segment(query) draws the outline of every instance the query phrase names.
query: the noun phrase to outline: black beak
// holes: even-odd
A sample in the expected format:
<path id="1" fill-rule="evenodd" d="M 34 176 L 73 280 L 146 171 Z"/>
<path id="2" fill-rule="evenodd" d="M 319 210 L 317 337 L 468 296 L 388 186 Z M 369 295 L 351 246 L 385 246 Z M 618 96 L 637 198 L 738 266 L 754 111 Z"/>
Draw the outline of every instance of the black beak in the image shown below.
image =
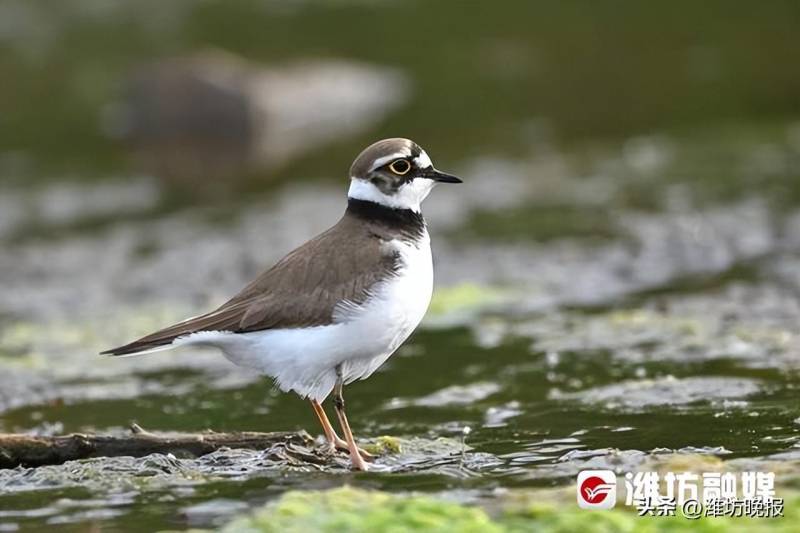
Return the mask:
<path id="1" fill-rule="evenodd" d="M 459 178 L 455 176 L 445 173 L 439 171 L 431 167 L 431 168 L 425 170 L 420 177 L 431 179 L 437 182 L 446 183 L 462 183 L 463 181 Z"/>

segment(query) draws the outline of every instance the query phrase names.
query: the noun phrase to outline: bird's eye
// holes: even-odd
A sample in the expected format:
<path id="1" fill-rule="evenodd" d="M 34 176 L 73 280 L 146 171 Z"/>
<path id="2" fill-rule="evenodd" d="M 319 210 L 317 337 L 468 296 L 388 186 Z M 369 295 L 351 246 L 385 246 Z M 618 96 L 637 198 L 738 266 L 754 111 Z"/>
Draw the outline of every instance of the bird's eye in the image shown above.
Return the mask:
<path id="1" fill-rule="evenodd" d="M 401 176 L 407 174 L 411 168 L 411 164 L 405 159 L 398 159 L 389 165 L 390 170 L 394 173 Z"/>

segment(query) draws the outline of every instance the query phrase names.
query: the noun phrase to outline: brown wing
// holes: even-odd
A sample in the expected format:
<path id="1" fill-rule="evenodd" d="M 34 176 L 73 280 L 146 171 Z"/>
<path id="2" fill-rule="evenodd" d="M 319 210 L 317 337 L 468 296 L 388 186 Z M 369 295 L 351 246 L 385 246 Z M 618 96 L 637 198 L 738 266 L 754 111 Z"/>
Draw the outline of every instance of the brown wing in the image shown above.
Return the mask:
<path id="1" fill-rule="evenodd" d="M 337 225 L 293 251 L 251 283 L 233 298 L 214 311 L 165 328 L 126 345 L 103 352 L 103 354 L 124 355 L 150 350 L 169 344 L 178 337 L 202 331 L 246 332 L 270 329 L 297 328 L 331 324 L 335 306 L 345 300 L 360 304 L 368 297 L 370 288 L 377 282 L 393 274 L 398 266 L 396 254 L 383 245 L 385 235 L 346 215 Z"/>

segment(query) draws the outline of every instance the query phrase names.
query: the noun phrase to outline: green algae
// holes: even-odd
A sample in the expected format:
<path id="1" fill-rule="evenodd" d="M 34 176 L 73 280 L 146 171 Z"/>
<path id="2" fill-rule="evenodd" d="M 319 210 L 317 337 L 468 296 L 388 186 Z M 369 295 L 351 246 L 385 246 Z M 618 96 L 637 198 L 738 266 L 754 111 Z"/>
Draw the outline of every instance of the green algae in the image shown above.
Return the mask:
<path id="1" fill-rule="evenodd" d="M 389 436 L 380 436 L 374 440 L 374 442 L 364 444 L 362 447 L 366 451 L 375 455 L 398 454 L 402 452 L 402 447 L 401 440 L 395 437 Z"/>
<path id="2" fill-rule="evenodd" d="M 744 531 L 793 531 L 800 514 L 800 495 L 792 494 L 786 502 L 784 517 L 761 519 L 737 519 L 726 517 L 703 517 L 694 521 L 679 515 L 671 517 L 640 517 L 633 510 L 620 508 L 604 511 L 580 510 L 574 501 L 563 501 L 563 490 L 554 497 L 552 491 L 530 491 L 508 498 L 507 506 L 490 516 L 484 509 L 428 496 L 392 494 L 346 487 L 325 491 L 294 491 L 286 493 L 278 500 L 247 516 L 234 520 L 221 530 L 226 533 L 317 532 L 390 532 L 394 533 L 424 531 L 442 532 L 511 533 L 534 531 L 556 533 L 668 532 L 685 530 L 703 532 Z"/>
<path id="3" fill-rule="evenodd" d="M 348 487 L 326 491 L 291 491 L 282 496 L 278 501 L 251 515 L 234 521 L 222 529 L 227 533 L 246 532 L 305 533 L 311 531 L 337 533 L 341 532 L 414 531 L 439 532 L 461 531 L 467 533 L 502 533 L 502 527 L 491 520 L 483 510 L 422 496 L 399 496 L 377 491 L 369 491 Z"/>
<path id="4" fill-rule="evenodd" d="M 437 288 L 433 295 L 428 311 L 430 317 L 437 317 L 454 313 L 474 311 L 499 303 L 509 299 L 509 292 L 496 287 L 481 285 L 474 283 L 463 283 L 452 286 Z"/>

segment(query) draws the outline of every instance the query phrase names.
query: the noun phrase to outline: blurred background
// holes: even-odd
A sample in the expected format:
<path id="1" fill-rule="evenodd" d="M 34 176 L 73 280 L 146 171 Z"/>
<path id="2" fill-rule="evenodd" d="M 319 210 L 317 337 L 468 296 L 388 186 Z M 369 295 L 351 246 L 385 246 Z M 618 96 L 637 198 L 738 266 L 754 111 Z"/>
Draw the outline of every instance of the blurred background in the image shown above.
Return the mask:
<path id="1" fill-rule="evenodd" d="M 377 477 L 372 485 L 387 490 L 426 490 L 480 500 L 496 488 L 564 484 L 584 462 L 665 450 L 737 459 L 798 461 L 800 337 L 800 6 L 795 2 L 470 2 L 456 1 L 202 1 L 0 0 L 0 431 L 50 434 L 78 431 L 121 432 L 133 419 L 152 430 L 319 430 L 306 402 L 270 391 L 269 384 L 232 367 L 218 354 L 193 350 L 122 360 L 101 359 L 96 353 L 219 304 L 287 251 L 334 223 L 343 211 L 349 164 L 362 148 L 381 137 L 408 136 L 424 146 L 438 168 L 464 177 L 464 186 L 436 189 L 424 206 L 433 237 L 437 290 L 421 331 L 372 380 L 352 386 L 347 399 L 356 436 L 457 436 L 464 424 L 473 426 L 473 477 L 466 487 L 437 454 L 404 476 Z M 0 471 L 0 489 L 16 486 L 13 496 L 0 495 L 0 524 L 18 527 L 68 522 L 128 528 L 132 523 L 174 528 L 220 524 L 243 506 L 223 504 L 229 499 L 256 505 L 310 479 L 251 465 L 237 482 L 205 481 L 186 492 L 174 471 L 127 492 L 114 482 L 86 486 L 88 474 L 57 468 L 45 473 Z M 351 482 L 335 470 L 313 474 L 315 487 Z M 114 465 L 122 484 L 147 464 Z M 216 477 L 212 466 L 198 463 L 185 466 Z"/>

